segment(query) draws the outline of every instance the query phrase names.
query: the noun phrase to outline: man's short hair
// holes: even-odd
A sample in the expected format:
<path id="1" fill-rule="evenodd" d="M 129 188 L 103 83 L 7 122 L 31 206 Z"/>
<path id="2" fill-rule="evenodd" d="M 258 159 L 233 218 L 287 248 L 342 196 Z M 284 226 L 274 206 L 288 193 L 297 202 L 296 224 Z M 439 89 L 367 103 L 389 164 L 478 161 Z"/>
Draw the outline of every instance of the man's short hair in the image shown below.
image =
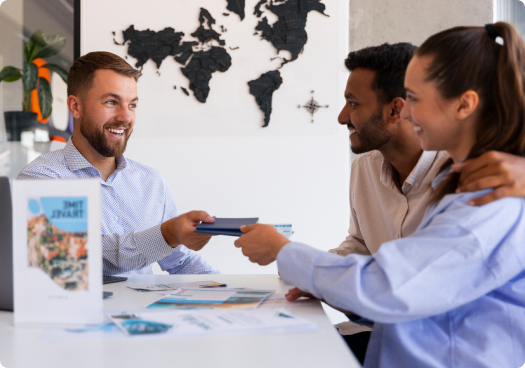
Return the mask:
<path id="1" fill-rule="evenodd" d="M 379 46 L 365 48 L 357 51 L 351 52 L 345 61 L 345 66 L 350 72 L 357 68 L 364 68 L 374 71 L 376 74 L 371 86 L 372 90 L 376 92 L 378 96 L 378 101 L 383 104 L 387 104 L 397 97 L 406 98 L 406 92 L 404 86 L 404 80 L 407 67 L 417 48 L 417 47 L 409 43 L 402 43 L 390 44 L 386 43 Z"/>
<path id="2" fill-rule="evenodd" d="M 92 52 L 76 59 L 70 69 L 68 75 L 67 90 L 68 96 L 71 95 L 79 96 L 90 90 L 93 84 L 96 71 L 100 69 L 109 69 L 114 71 L 121 75 L 134 78 L 136 82 L 141 74 L 139 70 L 135 69 L 122 58 L 110 52 Z"/>

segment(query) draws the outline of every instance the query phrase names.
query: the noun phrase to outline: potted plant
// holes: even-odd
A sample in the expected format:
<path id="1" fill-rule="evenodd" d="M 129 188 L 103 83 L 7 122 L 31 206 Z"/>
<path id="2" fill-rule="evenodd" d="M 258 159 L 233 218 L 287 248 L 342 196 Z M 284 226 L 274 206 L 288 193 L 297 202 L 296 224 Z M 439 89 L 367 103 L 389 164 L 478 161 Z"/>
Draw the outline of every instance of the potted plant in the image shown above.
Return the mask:
<path id="1" fill-rule="evenodd" d="M 38 59 L 45 59 L 58 53 L 64 46 L 66 41 L 64 36 L 58 34 L 53 36 L 45 37 L 42 31 L 38 30 L 25 42 L 24 53 L 24 61 L 22 69 L 11 66 L 4 67 L 0 72 L 0 82 L 13 82 L 22 79 L 24 92 L 24 97 L 22 105 L 22 111 L 9 111 L 4 113 L 8 140 L 19 141 L 21 132 L 37 126 L 37 113 L 31 112 L 32 94 L 33 90 L 37 89 L 38 102 L 43 119 L 47 118 L 51 115 L 53 98 L 50 84 L 45 78 L 39 77 L 39 72 L 38 67 L 34 62 Z M 51 72 L 56 72 L 67 84 L 67 72 L 59 66 L 54 64 L 46 63 L 43 67 L 48 69 Z"/>

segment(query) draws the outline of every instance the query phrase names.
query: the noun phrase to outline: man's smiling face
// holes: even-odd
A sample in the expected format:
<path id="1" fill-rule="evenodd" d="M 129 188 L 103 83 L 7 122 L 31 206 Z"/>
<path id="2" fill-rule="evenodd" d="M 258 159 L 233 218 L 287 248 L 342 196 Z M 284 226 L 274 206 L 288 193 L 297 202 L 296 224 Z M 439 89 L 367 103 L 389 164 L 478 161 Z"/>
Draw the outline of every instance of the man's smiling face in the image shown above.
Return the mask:
<path id="1" fill-rule="evenodd" d="M 363 68 L 356 68 L 349 76 L 345 92 L 346 103 L 338 118 L 338 122 L 343 125 L 347 125 L 350 132 L 351 150 L 357 154 L 367 152 L 373 150 L 378 149 L 388 142 L 392 135 L 385 127 L 383 107 L 379 100 L 377 93 L 371 89 L 375 76 L 375 72 L 371 70 Z"/>
<path id="2" fill-rule="evenodd" d="M 138 102 L 136 81 L 131 77 L 127 77 L 109 69 L 101 69 L 96 71 L 92 87 L 81 98 L 81 116 L 78 122 L 80 126 L 80 132 L 97 152 L 104 157 L 117 157 L 122 155 L 126 148 L 127 142 L 132 132 L 135 121 L 135 110 Z"/>

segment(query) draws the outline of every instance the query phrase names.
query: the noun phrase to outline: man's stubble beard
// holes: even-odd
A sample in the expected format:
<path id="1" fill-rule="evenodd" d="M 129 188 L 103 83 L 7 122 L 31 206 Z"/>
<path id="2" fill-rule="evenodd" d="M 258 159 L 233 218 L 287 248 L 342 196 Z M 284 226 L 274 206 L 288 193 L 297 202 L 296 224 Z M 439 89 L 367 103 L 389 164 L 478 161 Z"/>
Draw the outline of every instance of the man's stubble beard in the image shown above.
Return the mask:
<path id="1" fill-rule="evenodd" d="M 118 127 L 123 125 L 116 123 L 112 124 L 108 123 L 104 124 L 101 131 L 98 130 L 88 117 L 80 120 L 80 132 L 93 148 L 101 155 L 105 157 L 119 157 L 125 152 L 128 140 L 133 130 L 126 129 L 123 134 L 125 135 L 122 143 L 115 146 L 110 145 L 105 134 L 106 127 Z"/>
<path id="2" fill-rule="evenodd" d="M 359 154 L 378 149 L 387 143 L 393 135 L 384 127 L 382 105 L 366 122 L 360 132 L 355 131 L 359 138 L 360 145 L 356 147 L 352 144 L 351 149 L 354 154 Z"/>

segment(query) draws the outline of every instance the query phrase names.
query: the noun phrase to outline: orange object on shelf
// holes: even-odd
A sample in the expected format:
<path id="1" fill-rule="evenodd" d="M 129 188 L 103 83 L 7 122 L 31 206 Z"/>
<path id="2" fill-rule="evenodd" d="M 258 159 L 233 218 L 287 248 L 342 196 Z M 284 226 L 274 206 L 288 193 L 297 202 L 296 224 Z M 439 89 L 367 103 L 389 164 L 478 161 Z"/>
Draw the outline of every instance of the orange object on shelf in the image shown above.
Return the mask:
<path id="1" fill-rule="evenodd" d="M 43 119 L 38 100 L 38 93 L 37 89 L 33 89 L 31 93 L 31 111 L 37 113 L 37 121 L 43 123 L 47 123 L 49 120 L 49 118 Z M 42 67 L 47 63 L 42 59 L 37 57 L 33 62 L 38 68 L 38 76 L 43 78 L 50 82 L 50 72 L 48 68 Z"/>
<path id="2" fill-rule="evenodd" d="M 66 139 L 60 136 L 52 136 L 51 138 L 50 136 L 50 141 L 57 141 L 67 143 Z"/>

